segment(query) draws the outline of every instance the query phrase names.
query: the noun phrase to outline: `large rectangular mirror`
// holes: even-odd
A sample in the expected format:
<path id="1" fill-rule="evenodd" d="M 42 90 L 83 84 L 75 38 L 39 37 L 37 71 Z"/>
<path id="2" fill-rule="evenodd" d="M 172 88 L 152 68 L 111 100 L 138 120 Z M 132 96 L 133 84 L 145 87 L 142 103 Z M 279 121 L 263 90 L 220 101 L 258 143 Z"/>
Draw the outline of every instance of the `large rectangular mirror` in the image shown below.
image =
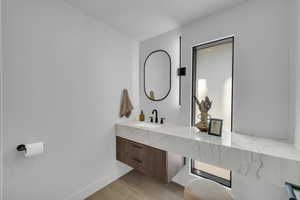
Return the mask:
<path id="1" fill-rule="evenodd" d="M 230 37 L 225 39 L 219 40 L 196 46 L 193 49 L 193 96 L 195 96 L 201 101 L 207 96 L 213 101 L 212 106 L 209 112 L 210 118 L 217 118 L 223 120 L 223 131 L 231 131 L 232 127 L 232 103 L 233 105 L 232 96 L 233 78 L 233 74 L 234 50 L 233 52 L 234 44 L 234 38 Z M 200 113 L 193 103 L 192 108 L 192 126 L 199 121 L 199 115 Z"/>

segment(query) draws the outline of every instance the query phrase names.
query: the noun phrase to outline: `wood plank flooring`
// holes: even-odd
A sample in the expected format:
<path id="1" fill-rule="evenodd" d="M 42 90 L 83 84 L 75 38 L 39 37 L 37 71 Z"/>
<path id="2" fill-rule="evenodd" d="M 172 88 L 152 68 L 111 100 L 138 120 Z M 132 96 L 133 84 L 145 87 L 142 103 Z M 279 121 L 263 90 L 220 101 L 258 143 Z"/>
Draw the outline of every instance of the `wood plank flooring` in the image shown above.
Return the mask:
<path id="1" fill-rule="evenodd" d="M 159 182 L 151 178 L 145 176 L 133 170 L 129 173 L 94 194 L 85 200 L 183 200 L 183 187 L 179 185 L 174 183 L 170 183 L 166 185 Z"/>

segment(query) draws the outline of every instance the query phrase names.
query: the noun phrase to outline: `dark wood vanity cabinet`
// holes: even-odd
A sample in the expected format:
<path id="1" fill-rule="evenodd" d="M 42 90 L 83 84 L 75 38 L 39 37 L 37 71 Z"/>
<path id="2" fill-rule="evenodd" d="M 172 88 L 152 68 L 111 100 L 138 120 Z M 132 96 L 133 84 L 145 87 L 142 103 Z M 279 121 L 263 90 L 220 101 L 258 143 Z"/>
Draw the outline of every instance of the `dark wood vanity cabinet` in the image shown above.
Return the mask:
<path id="1" fill-rule="evenodd" d="M 118 160 L 132 167 L 141 173 L 154 178 L 164 183 L 170 182 L 171 180 L 184 165 L 184 157 L 180 156 L 164 151 L 142 144 L 138 143 L 119 137 L 117 137 L 116 144 L 116 156 Z"/>

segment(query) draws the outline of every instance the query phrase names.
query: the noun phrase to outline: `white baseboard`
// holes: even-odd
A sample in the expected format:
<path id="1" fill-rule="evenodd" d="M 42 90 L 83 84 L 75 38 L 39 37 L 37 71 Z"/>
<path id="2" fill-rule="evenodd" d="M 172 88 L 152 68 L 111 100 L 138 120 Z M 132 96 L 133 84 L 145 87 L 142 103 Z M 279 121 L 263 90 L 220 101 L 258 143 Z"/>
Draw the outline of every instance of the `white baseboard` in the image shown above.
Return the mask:
<path id="1" fill-rule="evenodd" d="M 94 193 L 108 185 L 113 182 L 119 178 L 123 176 L 132 170 L 132 168 L 126 167 L 122 167 L 122 168 L 113 174 L 109 176 L 99 178 L 98 180 L 93 183 L 90 184 L 78 192 L 72 195 L 65 199 L 66 200 L 83 200 L 85 199 Z"/>

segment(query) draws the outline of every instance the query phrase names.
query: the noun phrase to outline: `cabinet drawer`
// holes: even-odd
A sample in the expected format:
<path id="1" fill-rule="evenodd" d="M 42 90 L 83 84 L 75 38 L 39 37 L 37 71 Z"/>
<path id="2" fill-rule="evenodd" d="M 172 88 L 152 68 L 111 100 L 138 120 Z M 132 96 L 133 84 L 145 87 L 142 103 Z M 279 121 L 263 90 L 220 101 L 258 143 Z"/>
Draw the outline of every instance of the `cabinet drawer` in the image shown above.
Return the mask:
<path id="1" fill-rule="evenodd" d="M 142 173 L 145 173 L 145 163 L 144 159 L 147 155 L 146 154 L 147 147 L 144 145 L 134 142 L 131 141 L 127 141 L 128 157 L 128 162 L 129 165 Z"/>
<path id="2" fill-rule="evenodd" d="M 143 157 L 145 153 L 146 147 L 143 145 L 133 142 L 129 141 L 131 142 L 128 142 L 128 148 L 129 154 L 131 157 L 139 160 L 142 161 Z"/>
<path id="3" fill-rule="evenodd" d="M 132 167 L 138 171 L 144 174 L 146 174 L 145 167 L 145 163 L 141 160 L 137 158 L 133 157 L 130 157 L 128 161 L 128 165 Z"/>

